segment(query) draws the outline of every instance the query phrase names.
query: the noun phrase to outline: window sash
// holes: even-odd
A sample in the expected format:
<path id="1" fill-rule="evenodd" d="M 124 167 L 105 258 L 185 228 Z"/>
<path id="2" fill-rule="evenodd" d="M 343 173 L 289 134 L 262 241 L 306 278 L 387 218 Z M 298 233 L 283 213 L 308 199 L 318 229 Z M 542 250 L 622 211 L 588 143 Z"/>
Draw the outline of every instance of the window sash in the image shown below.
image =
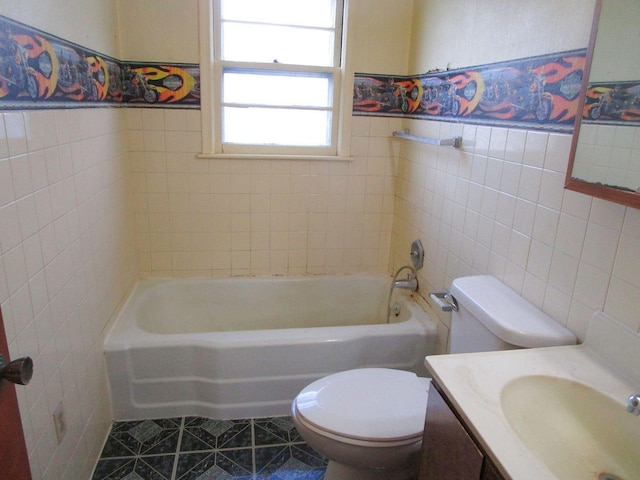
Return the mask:
<path id="1" fill-rule="evenodd" d="M 307 71 L 266 68 L 257 68 L 251 65 L 243 68 L 234 64 L 227 67 L 223 66 L 222 73 L 223 78 L 222 87 L 222 106 L 231 104 L 260 106 L 314 108 L 333 108 L 333 71 Z M 236 80 L 230 81 L 233 76 Z"/>
<path id="2" fill-rule="evenodd" d="M 295 25 L 307 27 L 335 28 L 336 1 L 326 0 L 324 4 L 318 4 L 316 9 L 312 4 L 305 4 L 302 15 L 298 15 L 296 9 L 300 4 L 300 0 L 254 0 L 248 1 L 232 0 L 225 3 L 221 11 L 221 18 L 226 21 L 241 21 L 255 23 L 276 23 L 284 25 Z M 264 10 L 255 7 L 257 5 L 263 6 L 268 3 L 270 8 Z M 255 5 L 251 6 L 252 1 Z"/>
<path id="3" fill-rule="evenodd" d="M 292 26 L 224 21 L 221 26 L 220 40 L 221 44 L 221 54 L 220 59 L 228 61 L 257 62 L 269 62 L 292 65 L 311 65 L 331 67 L 336 64 L 335 45 L 336 40 L 334 29 L 321 29 Z M 246 38 L 259 38 L 254 42 L 247 42 Z"/>
<path id="4" fill-rule="evenodd" d="M 203 86 L 201 93 L 201 103 L 203 134 L 203 153 L 198 155 L 203 158 L 255 158 L 266 157 L 349 160 L 350 145 L 353 69 L 341 58 L 347 53 L 347 31 L 343 21 L 347 19 L 348 4 L 349 0 L 335 0 L 335 8 L 341 13 L 335 16 L 336 25 L 335 32 L 336 39 L 335 58 L 334 67 L 325 69 L 333 74 L 332 91 L 331 142 L 329 147 L 302 147 L 222 144 L 222 95 L 221 84 L 223 68 L 228 68 L 232 62 L 220 61 L 220 49 L 219 32 L 221 21 L 219 0 L 199 0 L 200 24 L 201 79 Z M 290 66 L 278 64 L 267 64 L 259 67 L 285 69 Z M 319 67 L 301 66 L 302 71 L 312 71 Z M 344 91 L 343 85 L 350 91 Z"/>
<path id="5" fill-rule="evenodd" d="M 325 110 L 296 109 L 288 108 L 242 107 L 226 106 L 222 108 L 225 121 L 222 132 L 223 138 L 223 144 L 274 146 L 285 147 L 325 147 L 330 145 L 330 137 L 331 111 Z"/>

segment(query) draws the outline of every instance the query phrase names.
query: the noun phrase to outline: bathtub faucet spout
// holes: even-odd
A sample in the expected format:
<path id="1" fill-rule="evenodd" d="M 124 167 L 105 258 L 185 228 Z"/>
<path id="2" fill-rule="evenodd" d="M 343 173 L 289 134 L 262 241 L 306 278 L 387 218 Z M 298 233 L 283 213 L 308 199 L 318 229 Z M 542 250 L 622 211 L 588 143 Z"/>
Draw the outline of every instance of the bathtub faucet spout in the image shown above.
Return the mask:
<path id="1" fill-rule="evenodd" d="M 413 291 L 417 291 L 418 287 L 418 283 L 416 275 L 413 273 L 409 273 L 406 279 L 397 279 L 392 282 L 392 288 L 396 288 L 405 289 Z"/>
<path id="2" fill-rule="evenodd" d="M 418 291 L 418 283 L 416 271 L 412 266 L 408 265 L 399 268 L 393 277 L 390 287 L 389 292 L 387 306 L 387 323 L 390 323 L 391 311 L 391 302 L 393 290 L 397 288 L 413 291 Z M 399 274 L 405 270 L 410 270 L 410 271 L 405 279 L 398 279 Z M 398 316 L 399 312 L 395 315 Z"/>

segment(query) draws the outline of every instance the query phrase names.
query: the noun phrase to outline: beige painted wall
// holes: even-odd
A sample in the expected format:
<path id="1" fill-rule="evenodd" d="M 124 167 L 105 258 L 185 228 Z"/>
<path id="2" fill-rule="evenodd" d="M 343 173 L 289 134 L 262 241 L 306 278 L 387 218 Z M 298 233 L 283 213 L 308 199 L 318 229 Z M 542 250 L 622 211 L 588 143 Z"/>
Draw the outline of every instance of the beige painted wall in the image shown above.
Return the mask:
<path id="1" fill-rule="evenodd" d="M 350 33 L 350 42 L 353 42 L 354 54 L 351 59 L 355 72 L 400 75 L 405 75 L 413 73 L 407 70 L 409 57 L 412 47 L 410 40 L 414 0 L 350 0 L 350 13 L 355 19 L 355 31 Z"/>
<path id="2" fill-rule="evenodd" d="M 415 0 L 411 58 L 409 68 L 412 73 L 421 73 L 433 69 L 459 68 L 586 47 L 595 0 L 446 0 Z"/>
<path id="3" fill-rule="evenodd" d="M 199 63 L 198 46 L 198 0 L 186 0 L 178 2 L 151 0 L 114 0 L 117 4 L 119 33 L 123 60 L 139 60 L 163 62 Z M 355 20 L 355 27 L 350 33 L 354 54 L 351 60 L 357 72 L 405 74 L 410 51 L 409 36 L 412 22 L 413 0 L 350 0 L 350 17 Z"/>
<path id="4" fill-rule="evenodd" d="M 121 55 L 118 46 L 118 30 L 116 10 L 116 0 L 66 0 L 62 2 L 53 0 L 0 0 L 0 14 L 96 51 L 117 58 Z"/>
<path id="5" fill-rule="evenodd" d="M 121 52 L 121 60 L 138 61 L 190 63 L 199 63 L 198 44 L 198 0 L 163 1 L 153 0 L 114 0 L 117 5 L 118 26 Z"/>

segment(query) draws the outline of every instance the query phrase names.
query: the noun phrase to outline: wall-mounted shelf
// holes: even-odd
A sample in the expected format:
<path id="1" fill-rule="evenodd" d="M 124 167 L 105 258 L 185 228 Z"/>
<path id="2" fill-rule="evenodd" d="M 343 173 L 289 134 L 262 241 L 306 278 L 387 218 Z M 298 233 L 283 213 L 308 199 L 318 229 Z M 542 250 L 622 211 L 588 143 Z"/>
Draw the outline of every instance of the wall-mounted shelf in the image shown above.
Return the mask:
<path id="1" fill-rule="evenodd" d="M 392 135 L 395 137 L 401 138 L 427 144 L 439 146 L 452 146 L 456 148 L 461 148 L 462 144 L 462 137 L 458 136 L 454 137 L 450 139 L 433 139 L 409 134 L 409 129 L 405 129 L 398 131 L 394 131 Z"/>

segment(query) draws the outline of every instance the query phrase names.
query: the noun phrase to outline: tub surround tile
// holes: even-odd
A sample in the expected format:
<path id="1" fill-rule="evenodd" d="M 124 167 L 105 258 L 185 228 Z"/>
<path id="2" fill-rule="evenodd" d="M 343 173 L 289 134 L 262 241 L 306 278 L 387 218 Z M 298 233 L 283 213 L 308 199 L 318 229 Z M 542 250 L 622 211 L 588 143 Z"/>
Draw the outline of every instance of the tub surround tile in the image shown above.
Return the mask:
<path id="1" fill-rule="evenodd" d="M 211 479 L 242 480 L 286 480 L 291 479 L 322 480 L 328 460 L 309 447 L 299 435 L 290 417 L 278 417 L 231 420 L 217 420 L 201 417 L 176 418 L 114 422 L 91 480 L 198 480 Z"/>

